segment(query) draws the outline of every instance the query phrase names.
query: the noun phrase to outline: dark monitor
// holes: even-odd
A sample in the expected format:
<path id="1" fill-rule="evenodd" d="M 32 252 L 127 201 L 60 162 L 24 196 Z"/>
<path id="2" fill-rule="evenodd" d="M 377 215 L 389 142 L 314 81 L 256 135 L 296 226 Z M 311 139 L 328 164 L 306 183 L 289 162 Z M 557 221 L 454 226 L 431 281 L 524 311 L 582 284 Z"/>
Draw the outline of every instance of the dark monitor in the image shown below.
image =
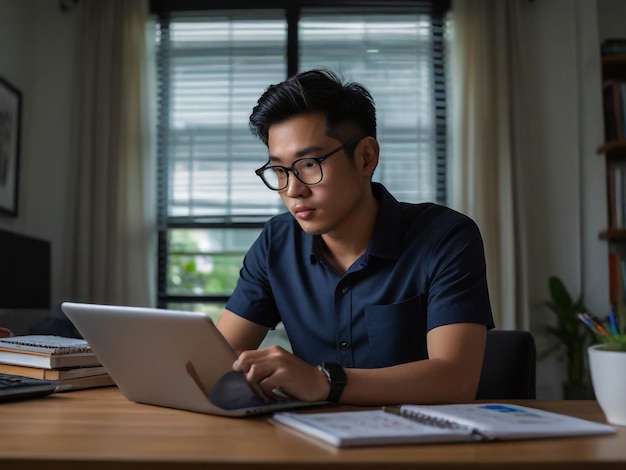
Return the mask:
<path id="1" fill-rule="evenodd" d="M 0 309 L 49 309 L 51 300 L 51 249 L 50 242 L 43 240 L 19 234 L 0 230 Z"/>

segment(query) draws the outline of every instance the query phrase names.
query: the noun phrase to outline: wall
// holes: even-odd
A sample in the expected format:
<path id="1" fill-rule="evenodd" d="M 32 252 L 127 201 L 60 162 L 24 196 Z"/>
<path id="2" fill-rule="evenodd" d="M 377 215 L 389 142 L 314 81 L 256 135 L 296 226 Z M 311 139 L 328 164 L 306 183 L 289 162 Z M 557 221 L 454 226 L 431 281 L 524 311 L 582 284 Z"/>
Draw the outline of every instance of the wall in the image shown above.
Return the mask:
<path id="1" fill-rule="evenodd" d="M 609 38 L 626 38 L 626 21 L 624 20 L 626 13 L 626 3 L 622 0 L 598 0 L 598 18 L 600 38 L 602 40 Z"/>
<path id="2" fill-rule="evenodd" d="M 55 304 L 61 297 L 63 265 L 64 240 L 67 175 L 68 171 L 67 165 L 71 142 L 71 116 L 73 89 L 74 39 L 79 11 L 60 12 L 58 0 L 0 0 L 0 74 L 22 92 L 22 136 L 21 141 L 18 210 L 17 219 L 0 214 L 0 228 L 48 240 L 52 242 L 52 299 Z M 19 323 L 20 327 L 28 328 L 28 323 L 37 322 L 45 312 L 16 312 L 18 319 L 28 321 Z M 7 320 L 7 312 L 3 312 L 0 321 Z"/>

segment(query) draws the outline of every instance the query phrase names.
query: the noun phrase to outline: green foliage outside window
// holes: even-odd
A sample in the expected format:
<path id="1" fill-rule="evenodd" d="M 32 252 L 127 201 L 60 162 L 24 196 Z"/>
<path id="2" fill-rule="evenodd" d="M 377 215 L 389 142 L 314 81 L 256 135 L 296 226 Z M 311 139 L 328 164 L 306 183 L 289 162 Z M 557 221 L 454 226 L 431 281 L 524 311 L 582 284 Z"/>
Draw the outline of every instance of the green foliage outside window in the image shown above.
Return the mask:
<path id="1" fill-rule="evenodd" d="M 254 240 L 258 233 L 259 229 L 243 230 L 228 230 L 176 229 L 170 231 L 167 285 L 167 291 L 169 295 L 216 295 L 229 296 L 235 288 L 245 253 Z"/>

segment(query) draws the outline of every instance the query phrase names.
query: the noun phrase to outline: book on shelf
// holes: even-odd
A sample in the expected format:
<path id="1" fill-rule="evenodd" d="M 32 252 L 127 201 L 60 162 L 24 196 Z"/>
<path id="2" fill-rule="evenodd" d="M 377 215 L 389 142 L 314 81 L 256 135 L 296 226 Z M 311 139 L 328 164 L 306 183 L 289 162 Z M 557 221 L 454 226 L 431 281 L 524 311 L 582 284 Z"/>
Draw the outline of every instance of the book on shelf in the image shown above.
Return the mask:
<path id="1" fill-rule="evenodd" d="M 626 135 L 626 115 L 625 117 L 626 107 L 625 82 L 614 80 L 608 80 L 604 82 L 603 89 L 604 112 L 605 140 L 609 141 L 618 140 L 623 140 Z"/>
<path id="2" fill-rule="evenodd" d="M 622 287 L 621 270 L 622 270 L 621 263 L 620 255 L 615 252 L 609 252 L 609 293 L 610 303 L 613 305 L 617 304 L 619 292 Z"/>
<path id="3" fill-rule="evenodd" d="M 626 55 L 626 39 L 618 38 L 608 38 L 603 41 L 601 45 L 601 55 Z"/>
<path id="4" fill-rule="evenodd" d="M 623 176 L 624 172 L 622 166 L 613 166 L 612 169 L 613 176 L 615 181 L 614 184 L 615 212 L 615 223 L 614 227 L 619 229 L 624 227 L 624 213 L 623 208 L 625 207 L 624 202 L 624 191 Z"/>
<path id="5" fill-rule="evenodd" d="M 0 339 L 0 363 L 50 369 L 100 365 L 99 360 L 84 339 L 69 338 L 51 335 L 25 335 L 21 336 L 14 336 Z"/>
<path id="6" fill-rule="evenodd" d="M 616 227 L 616 210 L 617 202 L 616 204 L 615 181 L 614 166 L 607 166 L 606 174 L 607 194 L 607 211 L 608 225 L 611 229 Z"/>
<path id="7" fill-rule="evenodd" d="M 607 182 L 607 212 L 609 228 L 614 229 L 622 230 L 626 228 L 626 167 L 623 162 L 611 164 L 607 166 L 606 174 Z"/>
<path id="8" fill-rule="evenodd" d="M 272 418 L 274 422 L 296 430 L 303 434 L 323 441 L 338 447 L 347 447 L 372 445 L 417 444 L 454 442 L 469 442 L 499 440 L 537 439 L 542 438 L 612 434 L 617 432 L 612 426 L 565 415 L 517 405 L 489 403 L 474 403 L 470 404 L 430 405 L 404 405 L 364 411 L 312 412 L 299 413 L 289 412 L 275 413 Z"/>
<path id="9" fill-rule="evenodd" d="M 92 366 L 67 368 L 49 369 L 37 367 L 31 367 L 9 364 L 0 363 L 0 373 L 4 373 L 48 380 L 59 380 L 72 379 L 106 374 L 106 369 L 102 366 Z"/>
<path id="10" fill-rule="evenodd" d="M 626 296 L 626 257 L 625 255 L 615 251 L 610 251 L 608 255 L 609 257 L 609 293 L 610 303 L 616 308 L 617 305 L 622 305 Z"/>

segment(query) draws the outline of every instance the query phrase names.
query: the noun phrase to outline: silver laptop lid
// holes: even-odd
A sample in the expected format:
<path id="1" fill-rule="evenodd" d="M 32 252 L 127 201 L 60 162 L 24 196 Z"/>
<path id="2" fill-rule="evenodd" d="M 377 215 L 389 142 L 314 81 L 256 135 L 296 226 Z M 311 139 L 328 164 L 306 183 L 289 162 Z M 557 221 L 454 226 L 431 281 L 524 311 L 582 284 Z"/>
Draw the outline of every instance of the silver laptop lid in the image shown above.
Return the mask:
<path id="1" fill-rule="evenodd" d="M 159 309 L 64 302 L 61 307 L 63 311 L 89 344 L 100 361 L 126 398 L 136 402 L 226 416 L 243 416 L 318 404 L 306 402 L 286 401 L 267 403 L 259 399 L 241 373 L 232 371 L 232 364 L 236 358 L 236 354 L 208 316 L 201 313 Z"/>

